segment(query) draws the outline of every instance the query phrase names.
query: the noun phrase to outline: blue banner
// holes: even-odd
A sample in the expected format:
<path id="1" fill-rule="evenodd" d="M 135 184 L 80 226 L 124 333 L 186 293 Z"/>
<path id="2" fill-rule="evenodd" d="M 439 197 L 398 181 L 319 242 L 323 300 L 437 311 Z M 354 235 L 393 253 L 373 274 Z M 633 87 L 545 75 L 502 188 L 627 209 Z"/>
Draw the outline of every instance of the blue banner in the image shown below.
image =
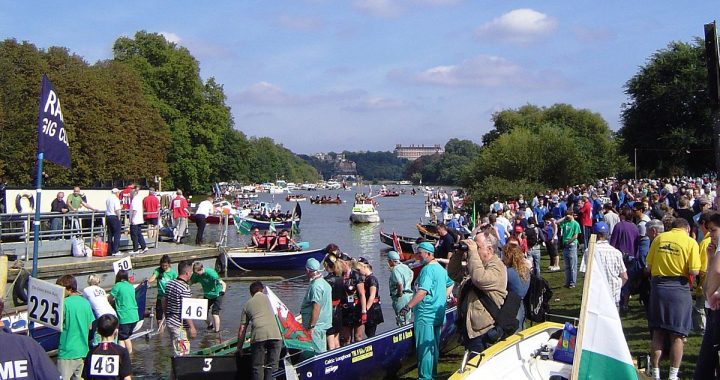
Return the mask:
<path id="1" fill-rule="evenodd" d="M 50 161 L 70 169 L 71 164 L 68 137 L 64 125 L 63 117 L 59 99 L 53 88 L 52 84 L 44 74 L 42 80 L 42 86 L 39 106 L 38 125 L 38 153 L 44 153 L 44 159 Z"/>

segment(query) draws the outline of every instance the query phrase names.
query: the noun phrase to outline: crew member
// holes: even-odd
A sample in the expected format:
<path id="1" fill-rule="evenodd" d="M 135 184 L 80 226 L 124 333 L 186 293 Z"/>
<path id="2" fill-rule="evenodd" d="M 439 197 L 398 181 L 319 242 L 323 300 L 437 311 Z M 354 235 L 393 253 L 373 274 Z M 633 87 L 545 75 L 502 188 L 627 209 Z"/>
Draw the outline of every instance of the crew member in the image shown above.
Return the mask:
<path id="1" fill-rule="evenodd" d="M 201 245 L 204 240 L 204 232 L 207 222 L 207 217 L 213 214 L 214 210 L 213 203 L 213 196 L 209 195 L 206 199 L 199 204 L 195 214 L 195 222 L 197 226 L 196 243 L 197 245 Z"/>
<path id="2" fill-rule="evenodd" d="M 71 275 L 62 275 L 55 283 L 64 287 L 63 328 L 60 334 L 57 365 L 63 379 L 68 380 L 80 379 L 83 372 L 84 360 L 89 350 L 89 334 L 92 324 L 95 319 L 90 303 L 78 293 L 76 279 Z"/>
<path id="3" fill-rule="evenodd" d="M 325 279 L 322 278 L 322 266 L 315 258 L 309 258 L 306 263 L 306 275 L 310 280 L 310 284 L 301 305 L 301 314 L 304 327 L 310 335 L 316 353 L 326 352 L 326 330 L 332 327 L 332 289 Z"/>
<path id="4" fill-rule="evenodd" d="M 57 380 L 61 378 L 58 370 L 53 364 L 49 357 L 40 344 L 30 337 L 25 335 L 14 334 L 2 324 L 0 324 L 0 341 L 3 347 L 0 351 L 0 362 L 6 370 L 7 377 L 3 376 L 3 379 L 20 379 Z M 4 307 L 4 301 L 0 296 L 0 315 L 3 315 Z"/>
<path id="5" fill-rule="evenodd" d="M 131 380 L 132 370 L 132 365 L 128 350 L 122 346 L 114 342 L 118 335 L 118 330 L 119 322 L 116 316 L 111 314 L 106 314 L 99 317 L 97 321 L 97 331 L 101 335 L 102 340 L 99 345 L 90 351 L 85 359 L 83 378 L 87 380 L 103 380 L 108 379 L 127 380 Z M 111 363 L 107 360 L 113 360 Z"/>
<path id="6" fill-rule="evenodd" d="M 133 285 L 129 281 L 128 270 L 119 270 L 116 276 L 116 282 L 110 293 L 109 298 L 114 301 L 120 325 L 119 330 L 118 338 L 120 345 L 126 348 L 130 354 L 133 352 L 130 338 L 139 319 L 138 308 Z"/>
<path id="7" fill-rule="evenodd" d="M 209 318 L 207 322 L 208 330 L 212 329 L 216 332 L 220 332 L 220 313 L 222 306 L 222 302 L 226 289 L 226 284 L 214 269 L 210 268 L 204 268 L 203 263 L 197 262 L 193 264 L 193 274 L 190 279 L 191 283 L 201 283 L 204 294 L 204 298 L 208 299 L 208 308 L 210 309 L 212 320 Z"/>
<path id="8" fill-rule="evenodd" d="M 425 264 L 418 278 L 416 285 L 416 291 L 413 297 L 400 311 L 400 316 L 404 317 L 412 308 L 415 318 L 414 329 L 418 367 L 418 379 L 433 379 L 437 377 L 437 365 L 439 357 L 439 345 L 441 329 L 445 320 L 446 299 L 450 295 L 454 284 L 445 270 L 434 257 L 435 248 L 430 242 L 423 242 L 418 245 L 416 259 Z"/>
<path id="9" fill-rule="evenodd" d="M 165 291 L 166 304 L 165 317 L 166 325 L 170 335 L 173 344 L 174 354 L 180 356 L 189 354 L 190 344 L 188 337 L 195 338 L 196 334 L 196 329 L 191 319 L 182 320 L 182 298 L 191 298 L 191 293 L 189 284 L 192 271 L 192 263 L 185 261 L 181 261 L 178 265 L 178 277 L 167 284 Z"/>
<path id="10" fill-rule="evenodd" d="M 282 337 L 273 310 L 269 307 L 270 301 L 267 295 L 263 293 L 264 285 L 257 280 L 250 285 L 251 297 L 244 306 L 240 318 L 240 326 L 238 332 L 238 339 L 237 352 L 242 356 L 246 333 L 250 324 L 252 325 L 252 332 L 250 344 L 252 359 L 252 375 L 251 379 L 256 380 L 272 379 L 272 373 L 278 369 L 279 360 L 282 347 Z"/>
<path id="11" fill-rule="evenodd" d="M 391 250 L 388 254 L 388 265 L 391 271 L 389 282 L 389 289 L 393 308 L 396 314 L 396 322 L 399 327 L 412 322 L 412 311 L 401 317 L 399 313 L 412 297 L 413 293 L 412 287 L 413 273 L 411 269 L 405 264 L 401 262 L 399 253 Z"/>

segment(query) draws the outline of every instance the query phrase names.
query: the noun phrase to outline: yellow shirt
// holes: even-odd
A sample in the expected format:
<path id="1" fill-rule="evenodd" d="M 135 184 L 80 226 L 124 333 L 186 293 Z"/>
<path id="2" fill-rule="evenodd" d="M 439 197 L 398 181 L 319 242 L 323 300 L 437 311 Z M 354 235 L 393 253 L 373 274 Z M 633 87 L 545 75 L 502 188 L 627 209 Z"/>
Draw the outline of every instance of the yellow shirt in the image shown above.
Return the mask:
<path id="1" fill-rule="evenodd" d="M 670 231 L 658 235 L 653 241 L 650 248 L 647 259 L 647 265 L 650 267 L 652 276 L 686 276 L 692 271 L 699 271 L 701 263 L 698 244 L 683 229 L 675 228 Z"/>
<path id="2" fill-rule="evenodd" d="M 709 233 L 706 233 L 703 238 L 699 244 L 700 272 L 696 282 L 696 286 L 694 286 L 694 293 L 697 295 L 702 295 L 702 285 L 704 282 L 706 276 L 705 274 L 707 271 L 708 259 L 706 251 L 711 241 L 711 237 Z"/>

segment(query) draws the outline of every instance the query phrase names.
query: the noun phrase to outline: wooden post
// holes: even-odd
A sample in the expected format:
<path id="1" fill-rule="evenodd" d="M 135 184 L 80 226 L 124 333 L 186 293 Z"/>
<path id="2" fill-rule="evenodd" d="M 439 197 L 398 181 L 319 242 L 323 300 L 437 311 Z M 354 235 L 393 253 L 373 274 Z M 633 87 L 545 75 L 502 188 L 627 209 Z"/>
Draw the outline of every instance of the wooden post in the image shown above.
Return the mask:
<path id="1" fill-rule="evenodd" d="M 583 286 L 583 294 L 578 325 L 575 348 L 573 359 L 571 380 L 577 380 L 579 371 L 582 347 L 582 340 L 585 324 L 584 317 L 587 312 L 587 305 L 589 289 L 591 281 L 593 261 L 594 249 L 595 249 L 597 236 L 592 234 L 589 241 L 589 247 L 586 254 L 588 255 L 586 259 L 586 269 Z"/>

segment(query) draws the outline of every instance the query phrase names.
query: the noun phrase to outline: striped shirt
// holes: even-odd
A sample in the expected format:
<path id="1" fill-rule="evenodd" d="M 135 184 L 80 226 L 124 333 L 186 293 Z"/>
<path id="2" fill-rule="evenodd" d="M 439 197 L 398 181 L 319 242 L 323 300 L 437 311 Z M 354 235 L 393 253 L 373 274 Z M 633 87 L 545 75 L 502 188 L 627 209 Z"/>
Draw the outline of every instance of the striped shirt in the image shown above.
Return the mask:
<path id="1" fill-rule="evenodd" d="M 166 308 L 165 318 L 166 320 L 166 325 L 172 327 L 180 327 L 182 324 L 181 314 L 182 300 L 184 298 L 191 298 L 191 292 L 188 283 L 178 277 L 168 283 L 165 288 Z"/>
<path id="2" fill-rule="evenodd" d="M 596 244 L 594 254 L 594 265 L 602 265 L 602 270 L 608 281 L 609 287 L 615 303 L 618 303 L 620 299 L 620 292 L 622 285 L 620 274 L 625 273 L 626 269 L 623 261 L 623 257 L 621 252 L 609 244 L 608 240 L 599 240 Z"/>

